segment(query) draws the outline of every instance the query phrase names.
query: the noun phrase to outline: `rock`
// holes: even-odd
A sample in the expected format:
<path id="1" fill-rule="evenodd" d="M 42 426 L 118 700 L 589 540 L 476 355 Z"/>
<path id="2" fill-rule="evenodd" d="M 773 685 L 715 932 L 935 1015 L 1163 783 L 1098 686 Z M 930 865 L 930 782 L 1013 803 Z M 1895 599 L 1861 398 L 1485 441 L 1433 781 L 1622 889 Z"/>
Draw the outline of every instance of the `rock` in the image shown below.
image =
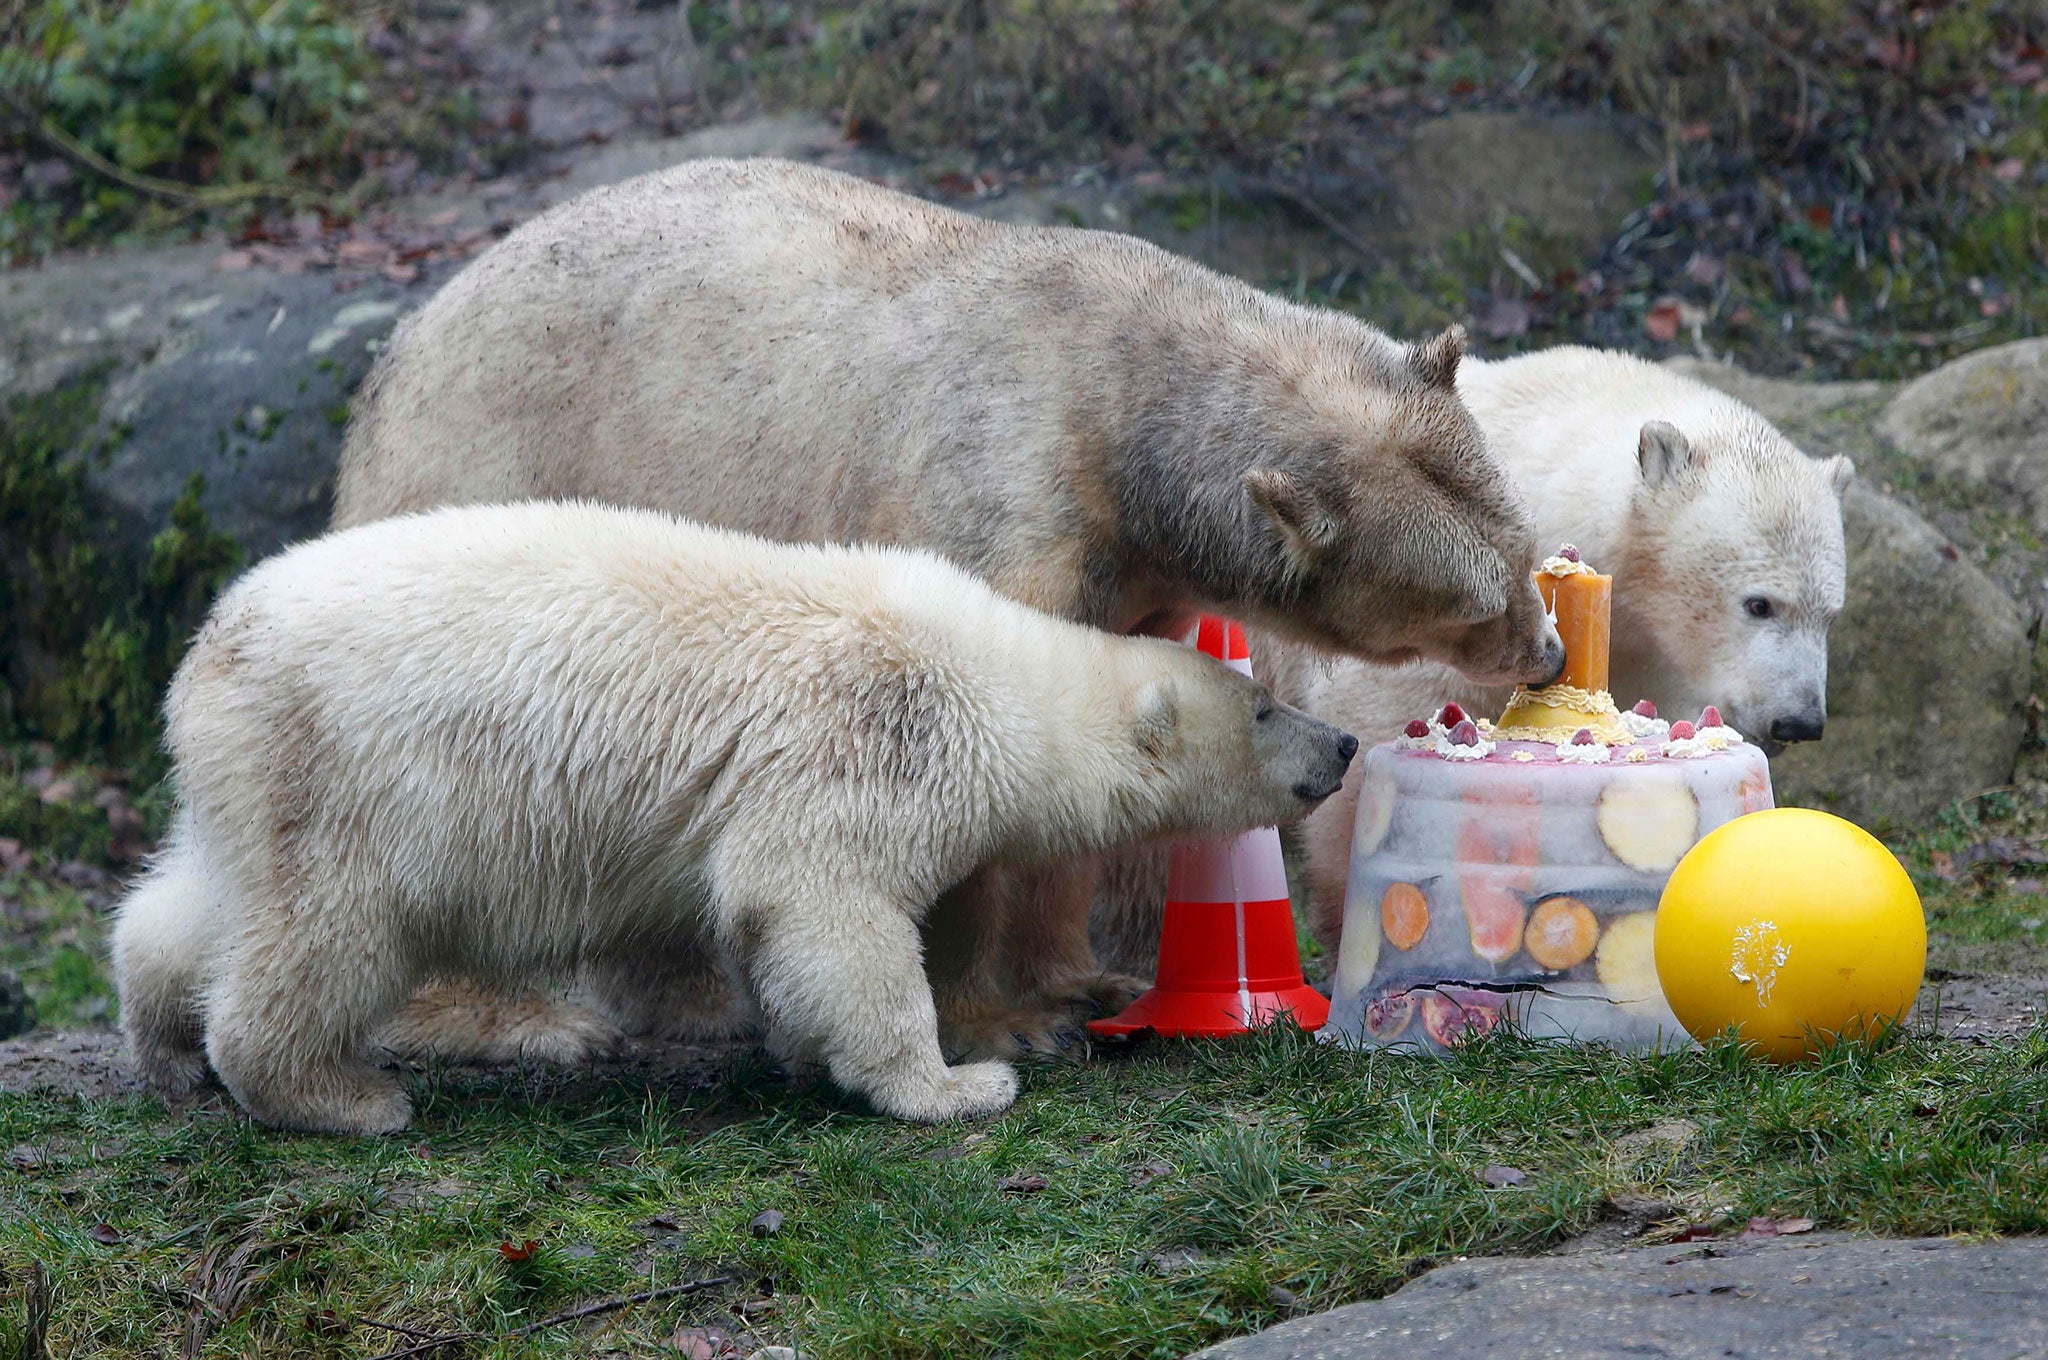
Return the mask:
<path id="1" fill-rule="evenodd" d="M 2048 529 L 2048 338 L 2035 338 L 2006 344 L 1968 354 L 1910 383 L 1898 392 L 1879 420 L 1879 430 L 1904 453 L 1928 469 L 2017 503 L 2037 531 Z"/>
<path id="2" fill-rule="evenodd" d="M 1931 814 L 1952 800 L 2009 782 L 2024 733 L 2023 704 L 2030 689 L 2032 648 L 2025 619 L 2010 599 L 1912 511 L 1859 480 L 1843 499 L 1849 574 L 1846 607 L 1830 633 L 1829 715 L 1826 736 L 1820 743 L 1789 748 L 1772 761 L 1778 801 L 1820 807 L 1860 821 L 1911 821 Z"/>
<path id="3" fill-rule="evenodd" d="M 1299 1319 L 1198 1352 L 1195 1360 L 1405 1360 L 1414 1357 L 1544 1356 L 1560 1360 L 1614 1360 L 1644 1356 L 1689 1360 L 1741 1356 L 1754 1360 L 1995 1360 L 2048 1353 L 2048 1242 L 2026 1238 L 1986 1243 L 1939 1239 L 1881 1241 L 1805 1236 L 1616 1250 L 1527 1259 L 1482 1259 L 1439 1266 L 1386 1298 Z"/>
<path id="4" fill-rule="evenodd" d="M 1728 362 L 1711 361 L 1692 356 L 1676 356 L 1664 361 L 1665 366 L 1748 404 L 1774 423 L 1786 427 L 1795 438 L 1819 419 L 1847 408 L 1882 398 L 1891 390 L 1890 385 L 1874 381 L 1817 382 L 1769 377 L 1748 372 Z M 1808 448 L 1809 454 L 1822 451 Z"/>
<path id="5" fill-rule="evenodd" d="M 11 971 L 0 970 L 0 1040 L 10 1039 L 33 1030 L 37 1022 L 37 1010 L 19 977 Z"/>
<path id="6" fill-rule="evenodd" d="M 1587 115 L 1550 115 L 1521 112 L 1458 112 L 1422 122 L 1388 168 L 1406 233 L 1414 244 L 1438 248 L 1464 232 L 1493 227 L 1503 214 L 1524 218 L 1543 232 L 1590 250 L 1604 243 L 1624 217 L 1647 199 L 1650 175 L 1658 168 L 1657 158 L 1625 134 L 1618 120 Z"/>

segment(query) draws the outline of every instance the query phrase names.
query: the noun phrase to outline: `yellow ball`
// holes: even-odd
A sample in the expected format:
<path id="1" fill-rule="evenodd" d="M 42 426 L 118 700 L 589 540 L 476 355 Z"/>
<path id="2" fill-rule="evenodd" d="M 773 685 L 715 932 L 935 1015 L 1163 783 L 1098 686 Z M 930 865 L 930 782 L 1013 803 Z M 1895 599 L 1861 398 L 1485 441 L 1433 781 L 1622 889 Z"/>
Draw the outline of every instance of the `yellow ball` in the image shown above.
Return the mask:
<path id="1" fill-rule="evenodd" d="M 1667 881 L 1655 919 L 1654 948 L 1658 978 L 1672 1011 L 1691 1034 L 1702 1040 L 1733 1027 L 1763 1056 L 1788 1063 L 1812 1056 L 1814 1036 L 1864 1037 L 1903 1017 L 1916 997 L 1925 971 L 1925 916 L 1911 879 L 1881 842 L 1848 821 L 1819 811 L 1790 808 L 1751 813 L 1726 824 L 1699 841 L 1680 861 Z"/>

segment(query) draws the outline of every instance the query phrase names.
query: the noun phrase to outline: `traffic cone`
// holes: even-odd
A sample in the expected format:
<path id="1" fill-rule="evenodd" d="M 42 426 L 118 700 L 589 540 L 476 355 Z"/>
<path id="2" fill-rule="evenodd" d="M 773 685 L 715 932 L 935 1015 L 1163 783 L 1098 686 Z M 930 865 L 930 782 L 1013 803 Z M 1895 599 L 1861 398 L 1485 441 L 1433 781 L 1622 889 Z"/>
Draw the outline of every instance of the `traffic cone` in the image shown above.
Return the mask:
<path id="1" fill-rule="evenodd" d="M 1241 1033 L 1286 1013 L 1302 1028 L 1318 1030 L 1328 1018 L 1329 1000 L 1304 983 L 1278 830 L 1263 828 L 1227 838 L 1173 846 L 1155 985 L 1115 1017 L 1089 1022 L 1087 1029 L 1100 1037 L 1123 1037 L 1149 1030 L 1168 1037 L 1218 1037 Z M 1186 640 L 1249 677 L 1252 671 L 1243 629 L 1236 623 L 1205 614 Z"/>

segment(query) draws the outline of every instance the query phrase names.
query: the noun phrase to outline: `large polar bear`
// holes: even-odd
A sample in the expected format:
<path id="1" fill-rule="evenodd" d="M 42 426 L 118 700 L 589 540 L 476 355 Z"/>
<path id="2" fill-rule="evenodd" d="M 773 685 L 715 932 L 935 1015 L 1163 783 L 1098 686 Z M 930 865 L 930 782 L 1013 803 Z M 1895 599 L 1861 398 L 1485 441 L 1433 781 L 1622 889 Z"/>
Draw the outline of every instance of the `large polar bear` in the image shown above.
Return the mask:
<path id="1" fill-rule="evenodd" d="M 892 1114 L 925 1120 L 990 1112 L 1014 1099 L 1015 1075 L 999 1061 L 946 1066 L 921 955 L 919 920 L 940 892 L 992 857 L 1086 856 L 1138 836 L 1235 831 L 1297 819 L 1336 788 L 1358 743 L 1191 649 L 1156 639 L 1122 639 L 1026 609 L 929 553 L 779 545 L 642 511 L 534 503 L 406 516 L 309 542 L 259 566 L 224 593 L 172 683 L 166 717 L 181 804 L 166 852 L 122 909 L 112 942 L 124 1021 L 139 1068 L 160 1086 L 187 1088 L 201 1075 L 200 1047 L 237 1100 L 266 1124 L 320 1131 L 390 1133 L 409 1123 L 409 1100 L 363 1051 L 425 978 L 449 972 L 513 981 L 619 950 L 719 951 L 745 983 L 780 1051 L 820 1057 L 835 1080 Z"/>
<path id="2" fill-rule="evenodd" d="M 1809 458 L 1751 407 L 1680 374 L 1626 354 L 1564 346 L 1499 362 L 1464 361 L 1457 389 L 1528 497 L 1546 549 L 1570 541 L 1614 580 L 1610 684 L 1622 705 L 1649 697 L 1670 717 L 1689 716 L 1714 702 L 1729 722 L 1769 746 L 1820 737 L 1825 720 L 1827 634 L 1845 596 L 1845 552 L 1839 499 L 1854 471 L 1847 458 Z M 1272 638 L 1253 641 L 1256 662 L 1282 696 L 1372 742 L 1392 738 L 1404 722 L 1455 699 L 1481 713 L 1499 713 L 1509 691 L 1473 683 L 1448 667 L 1421 662 L 1390 669 L 1342 661 L 1320 667 Z M 1096 925 L 1098 949 L 1115 967 L 1148 971 L 1156 946 L 1164 880 L 1164 855 L 1124 857 L 1102 894 Z M 1339 936 L 1358 788 L 1355 776 L 1301 828 L 1313 935 L 1329 948 Z"/>
<path id="3" fill-rule="evenodd" d="M 936 550 L 1022 603 L 1115 632 L 1185 633 L 1192 609 L 1213 608 L 1320 648 L 1386 661 L 1429 655 L 1491 682 L 1554 677 L 1563 653 L 1529 579 L 1537 547 L 1523 504 L 1454 391 L 1461 334 L 1404 346 L 1349 315 L 1284 302 L 1127 236 L 987 222 L 827 170 L 773 161 L 700 161 L 595 191 L 534 219 L 477 259 L 399 330 L 359 396 L 337 479 L 337 526 L 450 503 L 578 496 L 653 508 L 786 541 L 892 543 Z M 961 966 L 934 977 L 951 1045 L 986 1057 L 1047 1048 L 1072 1035 L 1077 1011 L 1123 1005 L 1142 984 L 1101 970 L 1086 935 L 1094 866 L 1073 860 L 1028 870 L 992 863 L 940 903 L 931 926 Z M 410 1028 L 425 1046 L 478 1053 L 519 1028 L 547 1029 L 530 1006 L 480 1005 L 466 989 L 440 988 Z M 623 976 L 585 979 L 635 1029 L 669 981 L 629 963 Z"/>

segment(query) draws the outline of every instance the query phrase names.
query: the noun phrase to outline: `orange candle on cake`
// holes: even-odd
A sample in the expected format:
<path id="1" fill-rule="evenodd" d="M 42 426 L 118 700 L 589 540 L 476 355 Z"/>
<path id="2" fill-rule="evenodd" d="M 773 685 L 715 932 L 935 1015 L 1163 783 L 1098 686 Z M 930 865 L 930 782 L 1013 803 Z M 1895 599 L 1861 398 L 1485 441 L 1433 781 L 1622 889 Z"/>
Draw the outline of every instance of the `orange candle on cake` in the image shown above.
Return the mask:
<path id="1" fill-rule="evenodd" d="M 1631 740 L 1608 694 L 1612 579 L 1593 570 L 1569 544 L 1540 566 L 1535 577 L 1541 595 L 1555 623 L 1567 655 L 1565 670 L 1554 684 L 1537 690 L 1517 689 L 1493 734 L 1499 739 L 1568 742 L 1582 727 L 1602 744 L 1620 744 Z"/>
<path id="2" fill-rule="evenodd" d="M 1564 576 L 1542 570 L 1537 576 L 1537 585 L 1548 610 L 1553 616 L 1568 659 L 1558 683 L 1597 693 L 1609 690 L 1611 598 L 1612 577 L 1585 570 Z"/>

